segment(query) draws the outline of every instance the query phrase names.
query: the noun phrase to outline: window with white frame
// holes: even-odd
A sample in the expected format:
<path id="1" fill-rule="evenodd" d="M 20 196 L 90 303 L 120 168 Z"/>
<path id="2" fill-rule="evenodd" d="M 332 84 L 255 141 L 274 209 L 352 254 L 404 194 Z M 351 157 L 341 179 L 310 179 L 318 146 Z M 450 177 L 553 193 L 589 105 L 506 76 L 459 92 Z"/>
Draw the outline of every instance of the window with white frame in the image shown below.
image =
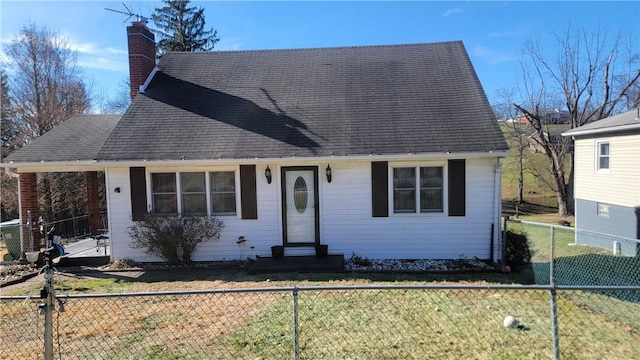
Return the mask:
<path id="1" fill-rule="evenodd" d="M 597 202 L 597 215 L 600 216 L 605 217 L 609 217 L 609 204 Z"/>
<path id="2" fill-rule="evenodd" d="M 444 172 L 442 166 L 437 166 L 421 167 L 418 166 L 414 167 L 393 167 L 393 209 L 394 213 L 438 213 L 444 211 Z"/>
<path id="3" fill-rule="evenodd" d="M 182 172 L 180 175 L 180 182 L 182 206 L 182 213 L 185 214 L 194 215 L 198 214 L 203 215 L 207 215 L 206 192 L 205 172 Z"/>
<path id="4" fill-rule="evenodd" d="M 176 173 L 153 173 L 151 177 L 152 187 L 152 204 L 154 213 L 163 214 L 170 214 L 178 212 L 177 201 L 177 190 Z"/>
<path id="5" fill-rule="evenodd" d="M 235 180 L 235 173 L 231 171 L 226 171 L 224 172 L 210 172 L 210 187 L 212 210 L 212 214 L 221 215 L 236 215 L 236 203 Z"/>
<path id="6" fill-rule="evenodd" d="M 609 170 L 610 164 L 610 143 L 607 141 L 596 142 L 597 146 L 597 171 L 604 170 Z"/>
<path id="7" fill-rule="evenodd" d="M 152 209 L 154 213 L 165 214 L 205 215 L 209 214 L 218 215 L 236 215 L 236 188 L 234 171 L 221 171 L 217 172 L 173 172 L 151 173 Z M 206 194 L 211 194 L 208 200 Z"/>

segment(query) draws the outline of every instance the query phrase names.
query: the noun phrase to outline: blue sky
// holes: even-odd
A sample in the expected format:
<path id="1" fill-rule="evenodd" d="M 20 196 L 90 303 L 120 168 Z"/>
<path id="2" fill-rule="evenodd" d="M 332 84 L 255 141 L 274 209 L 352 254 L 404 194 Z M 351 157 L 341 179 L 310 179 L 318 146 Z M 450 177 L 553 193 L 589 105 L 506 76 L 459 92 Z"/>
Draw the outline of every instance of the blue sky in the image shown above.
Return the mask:
<path id="1" fill-rule="evenodd" d="M 497 101 L 497 90 L 513 85 L 519 68 L 519 55 L 526 39 L 538 36 L 549 51 L 554 52 L 554 33 L 560 34 L 571 24 L 578 24 L 590 28 L 601 27 L 613 35 L 620 31 L 631 33 L 636 52 L 640 52 L 640 1 L 571 1 L 567 2 L 549 1 L 524 2 L 520 1 L 471 1 L 431 1 L 349 1 L 191 1 L 195 5 L 204 7 L 207 25 L 216 29 L 221 40 L 216 46 L 216 50 L 240 50 L 398 44 L 462 40 L 490 101 Z M 105 9 L 125 10 L 122 1 L 16 1 L 0 0 L 0 41 L 3 46 L 26 24 L 33 22 L 66 36 L 71 46 L 78 51 L 78 63 L 96 95 L 109 96 L 122 87 L 122 79 L 128 76 L 126 45 L 126 16 Z M 127 6 L 136 13 L 149 16 L 162 1 L 128 1 Z"/>

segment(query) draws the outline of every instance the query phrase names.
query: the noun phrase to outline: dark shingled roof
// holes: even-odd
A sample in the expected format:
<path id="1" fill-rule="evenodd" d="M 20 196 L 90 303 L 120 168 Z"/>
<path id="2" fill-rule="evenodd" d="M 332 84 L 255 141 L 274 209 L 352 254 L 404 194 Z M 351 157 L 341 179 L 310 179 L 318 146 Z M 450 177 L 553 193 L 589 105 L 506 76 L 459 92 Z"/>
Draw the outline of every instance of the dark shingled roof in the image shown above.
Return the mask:
<path id="1" fill-rule="evenodd" d="M 76 115 L 63 122 L 17 151 L 9 155 L 3 162 L 37 162 L 76 161 L 95 161 L 100 150 L 120 119 L 122 115 Z"/>
<path id="2" fill-rule="evenodd" d="M 509 149 L 462 43 L 458 41 L 426 44 L 256 51 L 220 51 L 196 53 L 166 53 L 158 64 L 158 70 L 143 93 L 138 95 L 111 134 L 97 157 L 102 160 L 164 160 L 229 159 L 335 156 L 448 152 L 484 152 Z"/>

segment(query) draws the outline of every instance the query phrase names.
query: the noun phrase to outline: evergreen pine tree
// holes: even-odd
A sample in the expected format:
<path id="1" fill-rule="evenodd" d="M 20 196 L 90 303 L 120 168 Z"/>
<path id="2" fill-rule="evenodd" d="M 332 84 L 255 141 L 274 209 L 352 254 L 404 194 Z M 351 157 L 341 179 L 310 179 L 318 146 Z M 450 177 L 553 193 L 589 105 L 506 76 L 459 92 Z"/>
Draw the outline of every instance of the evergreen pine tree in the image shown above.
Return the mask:
<path id="1" fill-rule="evenodd" d="M 167 51 L 186 51 L 190 52 L 205 51 L 211 50 L 219 40 L 217 36 L 217 31 L 213 29 L 205 30 L 204 8 L 189 7 L 190 0 L 163 0 L 165 6 L 160 8 L 156 8 L 152 18 L 157 28 L 154 32 L 161 38 L 157 43 L 158 53 L 158 57 Z"/>

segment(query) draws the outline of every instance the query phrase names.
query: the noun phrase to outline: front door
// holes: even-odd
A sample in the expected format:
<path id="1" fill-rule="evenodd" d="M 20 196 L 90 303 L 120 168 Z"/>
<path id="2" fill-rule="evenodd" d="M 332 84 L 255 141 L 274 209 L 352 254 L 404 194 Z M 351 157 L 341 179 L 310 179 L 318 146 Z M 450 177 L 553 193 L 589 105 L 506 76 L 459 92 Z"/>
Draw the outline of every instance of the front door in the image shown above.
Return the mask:
<path id="1" fill-rule="evenodd" d="M 319 243 L 319 216 L 318 195 L 317 176 L 318 172 L 317 167 L 282 167 L 282 191 L 284 244 L 290 246 L 305 246 L 314 245 Z"/>

